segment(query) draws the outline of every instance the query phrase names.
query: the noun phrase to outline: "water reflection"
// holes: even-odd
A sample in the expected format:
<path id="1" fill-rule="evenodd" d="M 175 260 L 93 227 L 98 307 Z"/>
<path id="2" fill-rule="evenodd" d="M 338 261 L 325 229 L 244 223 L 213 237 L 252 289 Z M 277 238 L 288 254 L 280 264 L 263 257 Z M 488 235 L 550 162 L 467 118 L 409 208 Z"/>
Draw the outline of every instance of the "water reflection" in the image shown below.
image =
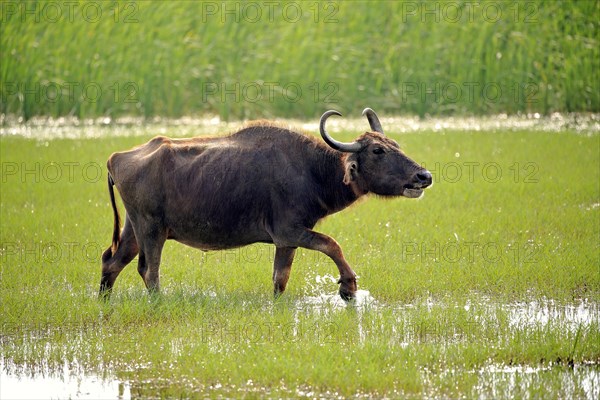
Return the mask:
<path id="1" fill-rule="evenodd" d="M 337 294 L 321 294 L 313 296 L 308 296 L 303 298 L 297 302 L 297 308 L 313 308 L 317 310 L 324 308 L 332 308 L 336 309 L 353 308 L 378 307 L 378 304 L 369 291 L 365 290 L 357 290 L 355 297 L 352 301 L 346 302 Z"/>
<path id="2" fill-rule="evenodd" d="M 130 383 L 112 379 L 103 378 L 99 376 L 80 372 L 81 368 L 70 366 L 65 363 L 61 370 L 53 370 L 47 367 L 37 368 L 31 368 L 26 365 L 20 366 L 7 362 L 0 357 L 0 399 L 73 399 L 131 399 Z"/>
<path id="3" fill-rule="evenodd" d="M 556 398 L 573 398 L 600 399 L 600 367 L 596 365 L 583 365 L 572 368 L 553 366 L 535 368 L 531 367 L 490 365 L 473 372 L 478 377 L 478 382 L 472 389 L 472 397 L 482 399 L 515 398 L 526 398 L 534 387 L 538 398 L 549 396 Z M 553 382 L 556 387 L 552 387 L 548 382 Z"/>
<path id="4" fill-rule="evenodd" d="M 390 346 L 399 346 L 404 348 L 416 343 L 452 344 L 479 341 L 499 341 L 505 343 L 514 340 L 529 342 L 538 341 L 545 330 L 559 331 L 563 335 L 569 333 L 574 335 L 580 330 L 597 330 L 600 325 L 600 305 L 584 298 L 567 303 L 561 303 L 551 299 L 539 299 L 528 301 L 501 303 L 483 295 L 476 301 L 471 299 L 461 302 L 428 298 L 415 303 L 389 304 L 375 299 L 368 290 L 358 290 L 356 300 L 347 304 L 336 294 L 322 294 L 303 297 L 294 304 L 298 314 L 315 313 L 324 317 L 350 311 L 354 312 L 353 322 L 358 342 L 362 344 L 387 337 Z M 390 325 L 390 319 L 396 322 Z"/>
<path id="5" fill-rule="evenodd" d="M 573 368 L 555 365 L 537 367 L 500 365 L 492 364 L 475 370 L 462 372 L 452 369 L 440 371 L 432 371 L 426 368 L 420 371 L 423 398 L 448 397 L 442 393 L 438 393 L 439 388 L 437 382 L 440 378 L 452 376 L 461 381 L 466 380 L 470 374 L 476 378 L 466 398 L 488 399 L 511 398 L 577 398 L 594 400 L 600 398 L 600 365 L 578 365 Z M 122 399 L 160 397 L 158 387 L 153 388 L 148 381 L 136 383 L 105 378 L 88 374 L 74 375 L 72 370 L 66 364 L 61 371 L 34 372 L 0 361 L 0 399 Z M 269 396 L 273 388 L 256 385 L 250 380 L 240 388 L 233 385 L 214 383 L 209 386 L 195 386 L 195 391 L 185 391 L 186 397 L 193 393 L 211 397 L 223 395 L 227 397 L 251 394 L 258 397 Z M 320 392 L 307 386 L 289 392 L 292 397 L 316 397 Z M 337 393 L 327 391 L 324 397 L 331 398 L 344 398 Z M 359 398 L 371 398 L 368 393 L 353 396 Z M 169 386 L 178 385 L 174 381 Z"/>

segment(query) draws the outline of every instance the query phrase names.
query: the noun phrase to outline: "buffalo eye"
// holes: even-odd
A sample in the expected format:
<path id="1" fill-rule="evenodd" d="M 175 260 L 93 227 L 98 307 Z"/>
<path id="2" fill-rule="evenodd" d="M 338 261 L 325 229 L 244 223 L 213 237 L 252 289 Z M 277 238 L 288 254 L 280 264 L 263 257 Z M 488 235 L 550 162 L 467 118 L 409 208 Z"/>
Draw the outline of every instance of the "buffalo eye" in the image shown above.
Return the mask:
<path id="1" fill-rule="evenodd" d="M 385 153 L 384 149 L 379 147 L 377 147 L 373 149 L 373 153 L 379 155 Z"/>

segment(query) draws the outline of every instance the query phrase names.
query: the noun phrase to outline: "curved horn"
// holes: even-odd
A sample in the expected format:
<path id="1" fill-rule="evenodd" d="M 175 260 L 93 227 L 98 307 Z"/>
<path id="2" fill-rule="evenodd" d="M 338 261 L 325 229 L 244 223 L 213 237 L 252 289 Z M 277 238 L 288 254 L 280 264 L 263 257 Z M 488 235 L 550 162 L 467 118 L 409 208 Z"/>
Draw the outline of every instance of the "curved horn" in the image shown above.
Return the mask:
<path id="1" fill-rule="evenodd" d="M 365 108 L 363 111 L 362 115 L 364 116 L 366 115 L 370 126 L 373 131 L 380 133 L 384 136 L 384 133 L 380 122 L 377 115 L 376 114 L 371 108 Z"/>
<path id="2" fill-rule="evenodd" d="M 344 152 L 350 152 L 352 153 L 357 152 L 363 147 L 360 143 L 356 141 L 351 143 L 343 143 L 338 141 L 334 139 L 326 132 L 325 127 L 326 120 L 332 115 L 336 115 L 341 116 L 342 114 L 337 111 L 333 110 L 329 110 L 324 113 L 321 117 L 320 122 L 320 131 L 321 135 L 326 143 L 331 147 L 336 150 Z"/>

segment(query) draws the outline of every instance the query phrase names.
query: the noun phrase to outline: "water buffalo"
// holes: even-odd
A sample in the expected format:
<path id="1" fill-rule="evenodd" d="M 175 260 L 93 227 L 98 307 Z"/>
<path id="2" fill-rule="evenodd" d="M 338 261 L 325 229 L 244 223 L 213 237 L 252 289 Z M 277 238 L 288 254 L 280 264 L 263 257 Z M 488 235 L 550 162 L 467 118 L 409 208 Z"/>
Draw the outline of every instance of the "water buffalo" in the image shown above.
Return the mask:
<path id="1" fill-rule="evenodd" d="M 326 120 L 332 115 L 342 116 L 338 111 L 326 111 L 320 119 L 320 132 L 324 142 L 310 136 L 266 122 L 256 122 L 228 136 L 220 137 L 177 139 L 157 137 L 131 151 L 113 153 L 108 160 L 108 187 L 114 215 L 113 244 L 103 253 L 100 297 L 108 297 L 119 272 L 139 254 L 138 271 L 150 292 L 158 291 L 161 254 L 165 240 L 170 239 L 204 250 L 216 250 L 234 248 L 258 242 L 271 243 L 276 246 L 273 274 L 274 292 L 276 296 L 285 290 L 295 252 L 298 247 L 320 251 L 330 257 L 339 269 L 340 296 L 345 300 L 353 299 L 357 288 L 355 274 L 345 259 L 338 243 L 331 237 L 311 230 L 319 220 L 347 207 L 368 193 L 386 196 L 420 197 L 424 189 L 432 184 L 432 174 L 404 154 L 395 141 L 385 136 L 377 115 L 369 108 L 364 110 L 371 129 L 351 143 L 342 143 L 332 138 L 325 129 Z M 117 187 L 127 211 L 122 232 L 113 187 Z"/>

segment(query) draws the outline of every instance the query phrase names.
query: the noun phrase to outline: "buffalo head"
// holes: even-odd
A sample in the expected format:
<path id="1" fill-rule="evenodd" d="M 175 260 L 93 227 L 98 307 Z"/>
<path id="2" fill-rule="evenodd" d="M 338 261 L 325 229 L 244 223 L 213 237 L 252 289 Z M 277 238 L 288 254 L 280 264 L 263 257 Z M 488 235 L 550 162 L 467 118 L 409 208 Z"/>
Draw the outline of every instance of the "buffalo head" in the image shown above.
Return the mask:
<path id="1" fill-rule="evenodd" d="M 432 177 L 431 173 L 404 154 L 397 143 L 384 135 L 379 119 L 373 110 L 366 108 L 362 113 L 367 117 L 371 130 L 363 134 L 352 143 L 343 143 L 334 139 L 326 132 L 325 125 L 327 119 L 332 115 L 342 116 L 339 112 L 332 110 L 325 112 L 320 119 L 320 133 L 326 143 L 334 149 L 342 152 L 349 153 L 345 159 L 345 171 L 344 183 L 354 186 L 363 193 L 371 192 L 383 196 L 402 196 L 410 198 L 418 198 L 423 194 L 423 190 L 432 184 Z"/>

